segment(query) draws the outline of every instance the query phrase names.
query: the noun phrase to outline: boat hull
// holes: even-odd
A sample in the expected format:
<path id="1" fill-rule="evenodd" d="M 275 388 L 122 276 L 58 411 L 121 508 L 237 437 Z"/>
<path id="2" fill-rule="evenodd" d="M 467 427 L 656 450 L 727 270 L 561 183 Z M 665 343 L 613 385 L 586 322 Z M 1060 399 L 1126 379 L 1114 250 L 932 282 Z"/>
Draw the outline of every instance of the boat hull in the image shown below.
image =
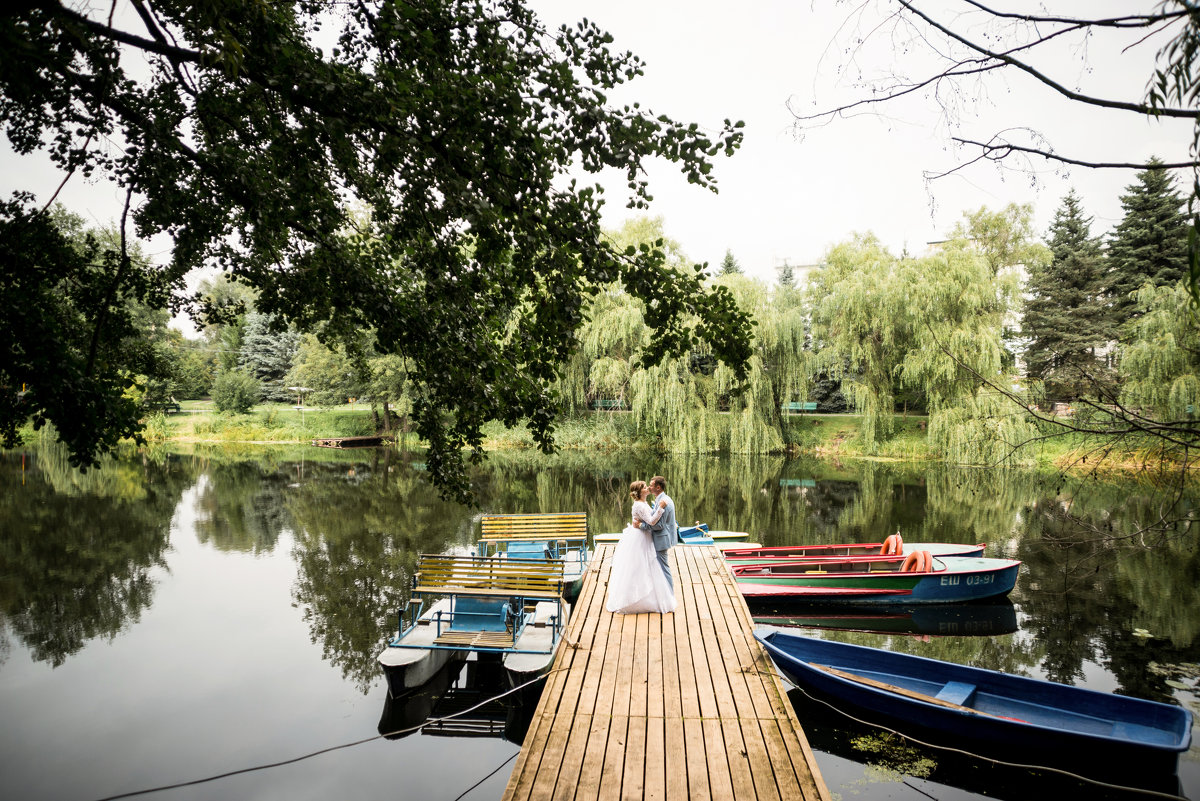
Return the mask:
<path id="1" fill-rule="evenodd" d="M 427 648 L 413 647 L 427 644 L 432 646 L 437 634 L 436 627 L 427 623 L 438 613 L 448 614 L 451 608 L 449 599 L 443 599 L 436 602 L 423 616 L 426 623 L 416 626 L 406 639 L 408 646 L 402 648 L 389 645 L 378 655 L 378 661 L 384 672 L 387 680 L 389 693 L 394 696 L 403 695 L 425 684 L 452 659 L 465 659 L 468 651 L 439 648 Z"/>
<path id="2" fill-rule="evenodd" d="M 730 566 L 740 591 L 746 598 L 840 603 L 851 601 L 857 604 L 892 604 L 961 603 L 1005 596 L 1014 588 L 1021 562 L 1016 560 L 963 557 L 947 557 L 935 560 L 936 569 L 929 573 L 903 572 L 896 570 L 870 570 L 870 562 L 895 564 L 896 559 L 856 560 L 857 571 L 825 571 L 832 565 L 819 561 Z"/>
<path id="3" fill-rule="evenodd" d="M 759 629 L 756 634 L 783 675 L 803 690 L 831 699 L 873 723 L 887 725 L 931 742 L 945 742 L 980 753 L 1024 754 L 1034 766 L 1063 767 L 1065 763 L 1094 775 L 1126 770 L 1175 772 L 1179 754 L 1190 747 L 1191 714 L 1181 707 L 889 651 Z"/>
<path id="4" fill-rule="evenodd" d="M 748 564 L 769 563 L 778 560 L 802 560 L 822 558 L 835 559 L 850 557 L 879 555 L 882 543 L 864 543 L 860 544 L 844 544 L 785 546 L 762 548 L 727 548 L 724 553 L 727 564 Z M 923 550 L 935 557 L 952 556 L 982 556 L 986 543 L 973 544 L 935 543 L 904 543 L 900 557 Z"/>

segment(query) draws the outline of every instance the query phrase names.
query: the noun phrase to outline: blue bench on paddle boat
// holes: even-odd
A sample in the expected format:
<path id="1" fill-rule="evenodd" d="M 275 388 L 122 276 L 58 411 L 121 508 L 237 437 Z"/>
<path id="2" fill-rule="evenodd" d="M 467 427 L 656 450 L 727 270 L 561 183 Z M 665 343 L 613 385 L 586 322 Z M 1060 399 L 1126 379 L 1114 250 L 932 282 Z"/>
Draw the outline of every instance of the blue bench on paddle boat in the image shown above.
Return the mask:
<path id="1" fill-rule="evenodd" d="M 556 545 L 557 543 L 521 540 L 508 542 L 505 551 L 510 559 L 540 559 L 557 558 L 557 552 L 552 557 L 551 550 L 551 544 Z"/>
<path id="2" fill-rule="evenodd" d="M 472 597 L 454 596 L 450 614 L 449 631 L 471 631 L 504 632 L 511 628 L 512 609 L 507 599 L 492 597 Z"/>

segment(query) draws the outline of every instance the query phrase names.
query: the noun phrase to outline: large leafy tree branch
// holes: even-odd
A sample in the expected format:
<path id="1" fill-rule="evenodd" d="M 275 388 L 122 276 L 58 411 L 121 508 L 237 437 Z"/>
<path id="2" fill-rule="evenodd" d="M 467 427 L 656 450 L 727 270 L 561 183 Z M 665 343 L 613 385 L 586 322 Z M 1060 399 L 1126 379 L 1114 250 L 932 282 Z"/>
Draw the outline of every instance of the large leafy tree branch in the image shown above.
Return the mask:
<path id="1" fill-rule="evenodd" d="M 575 335 L 598 288 L 617 281 L 646 301 L 656 345 L 642 356 L 649 365 L 703 342 L 742 375 L 750 352 L 750 327 L 726 289 L 705 287 L 700 269 L 668 269 L 659 248 L 619 251 L 600 235 L 600 189 L 567 180 L 573 172 L 618 168 L 626 175 L 633 207 L 650 201 L 642 163 L 657 156 L 676 162 L 690 182 L 715 191 L 711 159 L 740 145 L 740 122 L 711 133 L 637 106 L 609 106 L 606 93 L 642 73 L 635 55 L 610 51 L 611 37 L 588 21 L 548 31 L 521 0 L 474 0 L 268 4 L 239 0 L 208 3 L 132 0 L 120 13 L 82 13 L 55 2 L 24 3 L 0 20 L 0 123 L 18 154 L 44 149 L 66 173 L 102 174 L 125 187 L 136 201 L 132 216 L 141 235 L 171 234 L 176 247 L 156 279 L 178 289 L 190 269 L 216 265 L 259 292 L 257 308 L 329 340 L 353 343 L 370 330 L 380 351 L 402 355 L 412 367 L 417 430 L 432 446 L 428 462 L 433 480 L 448 493 L 468 497 L 462 449 L 479 459 L 485 421 L 528 422 L 542 448 L 551 450 L 556 401 L 551 390 L 558 368 L 578 346 Z M 106 442 L 98 429 L 95 439 L 73 444 L 73 458 L 86 465 Z M 0 383 L 49 381 L 32 366 L 30 375 L 0 375 Z M 175 307 L 198 305 L 176 295 Z"/>

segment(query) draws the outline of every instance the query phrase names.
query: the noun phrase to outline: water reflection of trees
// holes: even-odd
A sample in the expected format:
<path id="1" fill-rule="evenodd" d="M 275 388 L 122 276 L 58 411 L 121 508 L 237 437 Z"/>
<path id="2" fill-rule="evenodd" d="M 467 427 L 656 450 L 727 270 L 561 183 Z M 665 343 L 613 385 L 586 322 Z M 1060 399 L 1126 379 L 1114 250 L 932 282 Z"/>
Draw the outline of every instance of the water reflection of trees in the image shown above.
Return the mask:
<path id="1" fill-rule="evenodd" d="M 195 529 L 198 540 L 223 551 L 261 553 L 273 551 L 282 530 L 292 527 L 285 500 L 289 486 L 297 484 L 304 472 L 301 464 L 263 459 L 225 460 L 196 458 L 203 465 L 204 479 L 199 483 L 195 504 L 196 517 Z"/>
<path id="2" fill-rule="evenodd" d="M 309 465 L 307 480 L 290 494 L 287 511 L 295 526 L 294 556 L 299 570 L 294 592 L 296 601 L 303 606 L 313 641 L 321 644 L 325 656 L 365 693 L 379 675 L 375 659 L 387 632 L 396 628 L 396 613 L 407 599 L 419 553 L 441 553 L 470 539 L 472 513 L 463 506 L 440 500 L 418 473 L 392 451 L 375 450 L 355 464 Z"/>
<path id="3" fill-rule="evenodd" d="M 378 678 L 375 656 L 406 597 L 419 553 L 472 548 L 479 534 L 479 513 L 584 511 L 593 532 L 618 531 L 629 515 L 628 483 L 657 474 L 667 475 L 681 524 L 699 520 L 719 529 L 744 530 L 766 545 L 874 540 L 899 528 L 909 541 L 988 541 L 991 555 L 1015 556 L 1025 562 L 1015 593 L 1023 624 L 1016 635 L 938 638 L 928 643 L 893 637 L 885 646 L 1017 673 L 1037 666 L 1053 679 L 1080 682 L 1089 663 L 1104 665 L 1125 691 L 1145 697 L 1166 697 L 1164 678 L 1146 675 L 1145 663 L 1196 662 L 1200 611 L 1200 560 L 1193 533 L 1182 528 L 1151 540 L 1126 538 L 1154 514 L 1153 494 L 1135 482 L 1089 483 L 1084 492 L 1033 472 L 978 470 L 871 462 L 840 464 L 755 457 L 657 457 L 651 454 L 495 454 L 473 474 L 481 510 L 442 501 L 423 479 L 419 456 L 386 449 L 351 453 L 258 451 L 252 458 L 223 451 L 166 457 L 135 454 L 80 475 L 51 449 L 43 450 L 21 489 L 0 499 L 0 609 L 7 620 L 7 635 L 56 665 L 95 636 L 113 636 L 152 602 L 151 568 L 161 564 L 171 516 L 184 488 L 200 479 L 197 536 L 220 550 L 258 552 L 273 549 L 282 531 L 295 532 L 296 599 L 327 658 L 364 691 Z M 17 455 L 0 462 L 8 475 L 19 469 Z"/>
<path id="4" fill-rule="evenodd" d="M 1197 634 L 1200 629 L 1200 589 L 1197 582 L 1200 566 L 1194 533 L 1183 529 L 1144 545 L 1125 535 L 1143 528 L 1154 507 L 1137 483 L 1090 484 L 1083 493 L 1061 494 L 1056 487 L 1031 500 L 1024 511 L 1018 555 L 1025 564 L 1019 587 L 1028 628 L 1046 643 L 1045 671 L 1051 679 L 1072 682 L 1083 678 L 1085 662 L 1104 664 L 1118 680 L 1121 691 L 1141 697 L 1167 699 L 1172 695 L 1161 676 L 1149 675 L 1144 666 L 1151 661 L 1172 664 L 1195 661 L 1200 654 Z"/>
<path id="5" fill-rule="evenodd" d="M 1 483 L 10 489 L 0 495 L 0 608 L 11 634 L 31 650 L 34 659 L 58 666 L 94 638 L 113 638 L 151 606 L 154 592 L 153 568 L 165 566 L 163 555 L 168 545 L 170 521 L 184 488 L 193 480 L 185 466 L 172 462 L 161 466 L 137 458 L 106 461 L 83 475 L 70 468 L 61 449 L 52 445 L 41 449 L 36 457 L 7 454 L 0 458 Z"/>

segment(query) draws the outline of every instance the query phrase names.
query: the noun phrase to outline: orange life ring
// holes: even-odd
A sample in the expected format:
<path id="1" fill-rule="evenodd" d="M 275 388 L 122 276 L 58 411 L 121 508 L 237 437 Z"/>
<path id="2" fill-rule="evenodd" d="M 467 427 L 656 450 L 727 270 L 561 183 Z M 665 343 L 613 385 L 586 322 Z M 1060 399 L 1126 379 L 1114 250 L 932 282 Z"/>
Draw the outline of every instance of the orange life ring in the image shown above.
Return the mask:
<path id="1" fill-rule="evenodd" d="M 880 555 L 900 555 L 903 551 L 903 541 L 899 533 L 893 535 L 889 535 L 884 541 L 880 550 Z"/>
<path id="2" fill-rule="evenodd" d="M 932 572 L 933 566 L 933 558 L 929 551 L 916 551 L 906 556 L 901 568 L 901 572 L 921 572 L 923 573 Z"/>

